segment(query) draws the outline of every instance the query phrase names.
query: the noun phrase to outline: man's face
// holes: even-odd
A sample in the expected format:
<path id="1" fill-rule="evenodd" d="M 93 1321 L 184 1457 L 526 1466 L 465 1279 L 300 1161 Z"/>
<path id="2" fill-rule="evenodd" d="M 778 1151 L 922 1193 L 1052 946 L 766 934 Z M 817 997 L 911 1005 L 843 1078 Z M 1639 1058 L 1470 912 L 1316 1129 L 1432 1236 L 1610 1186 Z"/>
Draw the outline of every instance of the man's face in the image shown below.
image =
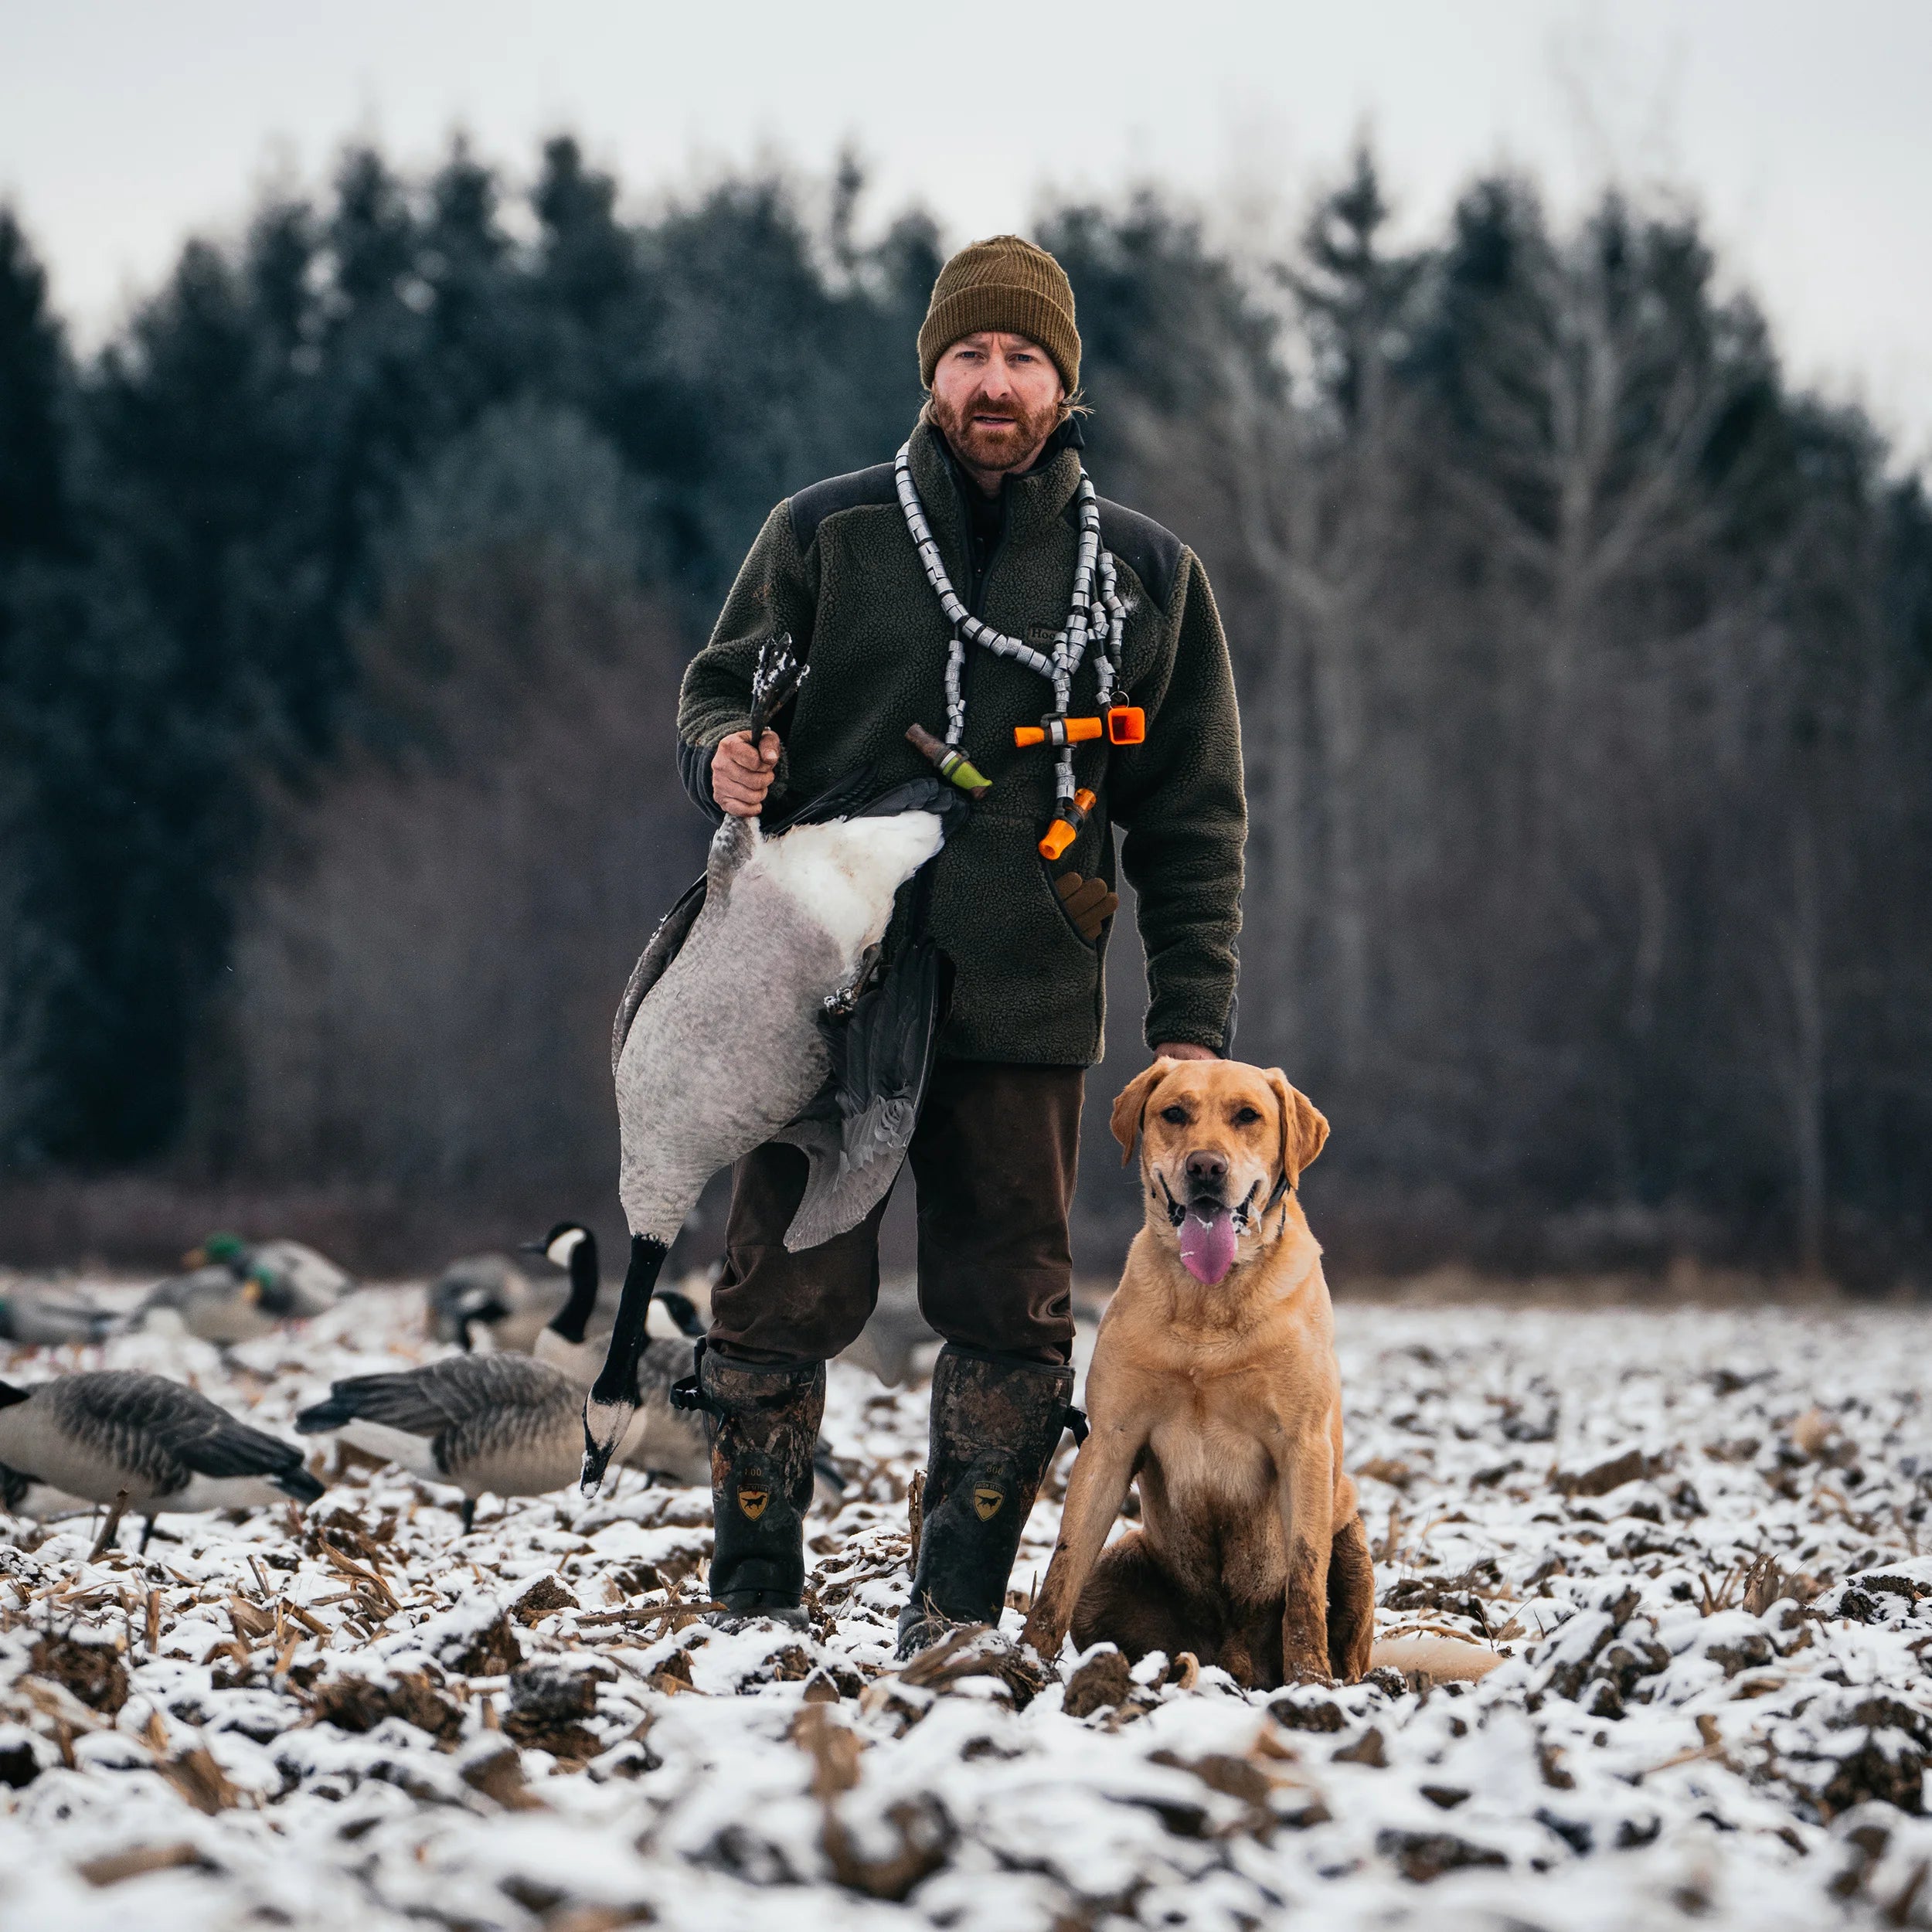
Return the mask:
<path id="1" fill-rule="evenodd" d="M 1002 471 L 1026 466 L 1058 424 L 1063 386 L 1058 369 L 1048 353 L 1027 338 L 1007 332 L 982 332 L 962 338 L 947 348 L 936 366 L 932 386 L 934 412 L 937 424 L 961 461 L 978 471 Z"/>

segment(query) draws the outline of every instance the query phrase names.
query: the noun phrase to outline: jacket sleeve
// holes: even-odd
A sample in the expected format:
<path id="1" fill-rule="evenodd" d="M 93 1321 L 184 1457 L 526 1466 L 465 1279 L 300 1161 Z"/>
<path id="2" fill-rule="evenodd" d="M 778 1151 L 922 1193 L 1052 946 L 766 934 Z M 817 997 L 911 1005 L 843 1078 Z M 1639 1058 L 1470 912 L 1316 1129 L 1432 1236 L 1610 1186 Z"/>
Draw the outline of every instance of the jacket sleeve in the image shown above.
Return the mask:
<path id="1" fill-rule="evenodd" d="M 688 664 L 681 687 L 677 720 L 679 771 L 688 794 L 714 821 L 720 815 L 710 790 L 710 753 L 723 739 L 749 724 L 751 684 L 762 644 L 773 636 L 788 631 L 801 655 L 809 651 L 817 600 L 816 546 L 809 560 L 800 555 L 794 535 L 787 500 L 772 511 L 741 567 L 709 639 Z M 787 776 L 787 761 L 782 752 L 772 798 L 784 791 Z"/>
<path id="2" fill-rule="evenodd" d="M 1111 815 L 1124 827 L 1121 862 L 1135 891 L 1149 987 L 1146 1043 L 1183 1042 L 1225 1053 L 1232 1047 L 1247 819 L 1239 719 L 1226 642 L 1204 570 L 1191 551 L 1185 552 L 1168 611 L 1172 649 L 1161 685 L 1136 694 L 1149 713 L 1145 745 L 1118 758 L 1112 767 Z"/>

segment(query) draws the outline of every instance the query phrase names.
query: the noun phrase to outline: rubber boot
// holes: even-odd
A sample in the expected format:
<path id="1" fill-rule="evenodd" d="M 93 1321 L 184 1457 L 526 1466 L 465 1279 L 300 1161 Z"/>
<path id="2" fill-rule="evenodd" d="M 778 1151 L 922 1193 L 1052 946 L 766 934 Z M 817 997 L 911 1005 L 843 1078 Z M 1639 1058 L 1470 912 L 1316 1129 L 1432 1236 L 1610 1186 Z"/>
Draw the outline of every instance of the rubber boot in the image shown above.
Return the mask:
<path id="1" fill-rule="evenodd" d="M 814 1452 L 824 1408 L 826 1369 L 823 1362 L 774 1367 L 746 1364 L 700 1346 L 695 1405 L 704 1413 L 711 1460 L 715 1543 L 710 1570 L 710 1595 L 723 1607 L 710 1620 L 727 1626 L 760 1617 L 805 1628 L 810 1621 L 801 1601 L 804 1581 L 804 1519 L 815 1492 Z"/>
<path id="2" fill-rule="evenodd" d="M 947 1344 L 937 1358 L 932 1386 L 929 1456 L 922 1505 L 923 1529 L 911 1597 L 899 1621 L 899 1655 L 906 1658 L 934 1642 L 953 1624 L 998 1622 L 1022 1529 L 1063 1428 L 1084 1435 L 1084 1418 L 1069 1406 L 1075 1377 L 1072 1367 L 1004 1356 Z"/>

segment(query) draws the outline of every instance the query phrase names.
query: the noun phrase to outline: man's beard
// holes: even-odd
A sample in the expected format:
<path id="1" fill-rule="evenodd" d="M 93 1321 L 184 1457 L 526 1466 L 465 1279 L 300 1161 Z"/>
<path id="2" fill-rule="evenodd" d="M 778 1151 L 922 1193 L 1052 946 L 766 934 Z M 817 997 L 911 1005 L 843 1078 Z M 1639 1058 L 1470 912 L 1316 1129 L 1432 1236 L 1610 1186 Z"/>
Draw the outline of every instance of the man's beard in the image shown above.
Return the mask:
<path id="1" fill-rule="evenodd" d="M 988 407 L 977 393 L 957 410 L 934 396 L 931 405 L 934 420 L 957 456 L 968 465 L 981 470 L 1003 471 L 1010 468 L 1041 445 L 1060 422 L 1060 407 L 1057 400 L 1029 413 L 1015 400 Z M 1002 419 L 997 423 L 984 420 L 992 415 Z"/>

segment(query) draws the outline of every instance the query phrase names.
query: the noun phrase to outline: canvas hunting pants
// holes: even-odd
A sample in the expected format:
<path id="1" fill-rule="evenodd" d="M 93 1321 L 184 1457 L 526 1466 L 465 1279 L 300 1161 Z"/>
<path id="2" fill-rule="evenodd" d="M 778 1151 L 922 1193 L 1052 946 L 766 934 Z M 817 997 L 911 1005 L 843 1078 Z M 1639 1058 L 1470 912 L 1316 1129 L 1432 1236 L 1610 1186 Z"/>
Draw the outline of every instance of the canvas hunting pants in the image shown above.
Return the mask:
<path id="1" fill-rule="evenodd" d="M 907 1159 L 917 1196 L 919 1302 L 926 1319 L 944 1340 L 992 1353 L 1058 1364 L 1070 1359 L 1073 1332 L 1068 1215 L 1077 1168 L 1083 1068 L 942 1061 L 935 1066 Z M 808 1171 L 804 1155 L 787 1145 L 761 1146 L 736 1165 L 723 1273 L 714 1291 L 709 1345 L 743 1361 L 771 1365 L 825 1359 L 855 1341 L 872 1311 L 879 1288 L 878 1236 L 886 1202 L 843 1236 L 794 1255 L 784 1247 L 784 1233 L 802 1196 Z"/>

